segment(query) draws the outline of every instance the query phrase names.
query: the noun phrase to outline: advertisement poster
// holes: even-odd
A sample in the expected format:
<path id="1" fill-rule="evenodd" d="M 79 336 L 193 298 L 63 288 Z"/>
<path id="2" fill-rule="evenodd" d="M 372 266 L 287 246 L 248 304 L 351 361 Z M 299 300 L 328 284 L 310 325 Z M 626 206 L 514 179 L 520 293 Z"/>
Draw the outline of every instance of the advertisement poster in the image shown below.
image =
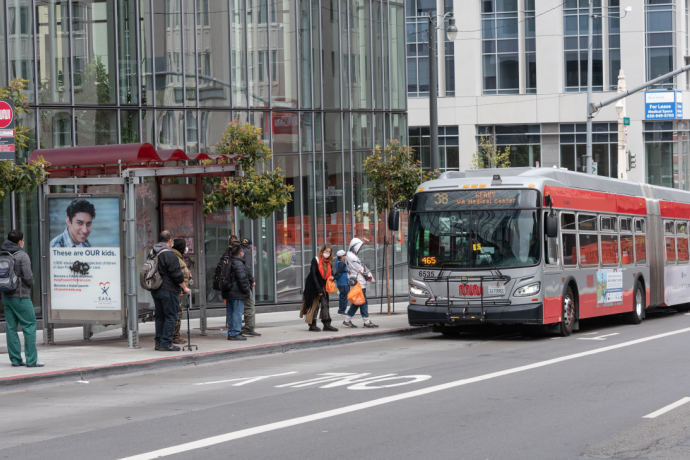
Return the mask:
<path id="1" fill-rule="evenodd" d="M 623 271 L 620 269 L 602 269 L 597 271 L 597 302 L 598 306 L 610 306 L 618 303 L 622 303 L 623 299 Z"/>
<path id="2" fill-rule="evenodd" d="M 677 266 L 668 266 L 664 267 L 664 303 L 669 306 L 678 304 L 687 303 L 690 296 L 690 266 L 686 265 L 681 265 Z"/>
<path id="3" fill-rule="evenodd" d="M 52 310 L 101 310 L 118 311 L 122 309 L 121 282 L 121 228 L 120 201 L 119 197 L 55 197 L 48 200 L 47 216 L 49 240 L 48 251 L 51 306 Z"/>

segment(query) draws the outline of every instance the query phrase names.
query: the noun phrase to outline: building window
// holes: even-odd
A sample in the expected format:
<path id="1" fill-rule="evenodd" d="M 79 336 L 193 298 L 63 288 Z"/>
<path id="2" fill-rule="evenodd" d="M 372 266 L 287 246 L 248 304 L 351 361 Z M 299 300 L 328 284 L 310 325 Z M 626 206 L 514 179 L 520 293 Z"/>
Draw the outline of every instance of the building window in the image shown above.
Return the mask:
<path id="1" fill-rule="evenodd" d="M 655 121 L 653 122 L 644 122 L 645 162 L 646 182 L 653 185 L 690 190 L 690 121 Z"/>
<path id="2" fill-rule="evenodd" d="M 509 150 L 510 167 L 540 167 L 541 163 L 541 126 L 537 124 L 535 125 L 507 125 L 485 126 L 478 126 L 477 131 L 477 144 L 479 147 L 482 137 L 491 137 L 496 149 L 502 152 L 507 147 Z"/>
<path id="3" fill-rule="evenodd" d="M 483 94 L 487 95 L 496 94 L 519 94 L 519 65 L 518 42 L 518 0 L 512 0 L 498 1 L 494 0 L 483 0 L 482 5 L 482 52 L 483 74 Z"/>
<path id="4" fill-rule="evenodd" d="M 537 83 L 536 59 L 535 16 L 535 0 L 525 0 L 525 70 L 526 74 L 525 85 L 525 93 L 536 93 Z"/>
<path id="5" fill-rule="evenodd" d="M 592 161 L 597 170 L 598 176 L 617 177 L 618 155 L 618 123 L 593 123 Z M 560 124 L 560 167 L 573 171 L 586 172 L 586 124 Z"/>
<path id="6" fill-rule="evenodd" d="M 588 31 L 589 25 L 588 20 L 589 6 L 587 1 L 567 0 L 564 5 L 564 50 L 565 72 L 565 92 L 572 92 L 586 91 L 587 84 L 588 50 L 589 46 Z M 594 91 L 603 91 L 602 19 L 600 17 L 594 19 L 593 28 L 592 86 Z M 602 16 L 601 0 L 594 0 L 594 15 Z"/>
<path id="7" fill-rule="evenodd" d="M 674 0 L 646 0 L 646 48 L 647 70 L 647 81 L 651 80 L 674 70 L 675 38 L 674 32 L 675 14 L 675 5 Z M 673 88 L 675 80 L 671 79 L 656 86 L 666 88 Z"/>
<path id="8" fill-rule="evenodd" d="M 618 84 L 618 76 L 621 68 L 620 47 L 620 15 L 619 0 L 608 0 L 608 12 L 609 20 L 608 24 L 609 28 L 608 32 L 609 64 L 609 89 L 616 92 Z"/>
<path id="9" fill-rule="evenodd" d="M 426 0 L 411 0 L 406 3 L 406 44 L 408 84 L 408 97 L 429 97 L 429 79 L 428 16 L 429 12 L 436 11 L 436 2 L 430 2 Z M 448 40 L 447 36 L 444 32 L 445 44 L 439 44 L 437 67 L 438 73 L 437 92 L 440 97 L 455 95 L 454 54 L 454 43 Z M 452 11 L 452 0 L 444 0 L 444 13 Z M 448 18 L 443 26 L 443 30 L 447 26 Z"/>
<path id="10" fill-rule="evenodd" d="M 440 171 L 458 171 L 460 167 L 459 162 L 459 132 L 457 126 L 438 127 L 439 139 Z M 415 150 L 415 159 L 421 160 L 423 169 L 430 170 L 430 127 L 409 127 L 410 146 Z"/>

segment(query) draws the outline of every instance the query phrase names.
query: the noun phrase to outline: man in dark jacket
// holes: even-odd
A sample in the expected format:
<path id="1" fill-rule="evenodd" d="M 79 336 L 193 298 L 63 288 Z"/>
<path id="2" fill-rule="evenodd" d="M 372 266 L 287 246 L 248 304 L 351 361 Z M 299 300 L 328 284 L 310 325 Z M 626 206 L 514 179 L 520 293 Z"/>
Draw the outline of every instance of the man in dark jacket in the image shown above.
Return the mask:
<path id="1" fill-rule="evenodd" d="M 24 245 L 24 234 L 19 230 L 12 230 L 0 247 L 0 251 L 10 253 L 14 261 L 14 271 L 18 278 L 18 286 L 16 290 L 2 294 L 2 302 L 4 307 L 6 323 L 6 337 L 8 352 L 13 367 L 23 366 L 32 367 L 43 367 L 44 363 L 37 361 L 36 338 L 36 320 L 33 305 L 31 299 L 31 288 L 34 282 L 30 258 L 22 249 Z M 17 325 L 21 326 L 25 341 L 25 352 L 26 362 L 21 359 L 21 344 L 17 330 Z"/>
<path id="2" fill-rule="evenodd" d="M 160 233 L 159 242 L 153 247 L 153 254 L 158 255 L 157 264 L 157 269 L 162 279 L 162 283 L 159 289 L 151 291 L 155 306 L 155 327 L 156 331 L 155 342 L 155 349 L 162 351 L 179 351 L 180 348 L 172 344 L 178 314 L 179 294 L 183 292 L 189 295 L 191 291 L 184 285 L 184 276 L 177 257 L 171 249 L 173 242 L 172 232 L 165 230 Z"/>
<path id="3" fill-rule="evenodd" d="M 251 287 L 243 259 L 243 249 L 241 245 L 238 245 L 230 247 L 223 257 L 227 262 L 223 273 L 226 283 L 222 292 L 222 297 L 225 301 L 228 332 L 228 340 L 247 340 L 241 333 L 241 326 L 242 314 L 244 310 L 244 300 L 251 296 Z"/>
<path id="4" fill-rule="evenodd" d="M 244 301 L 244 325 L 242 329 L 242 335 L 249 337 L 260 337 L 261 335 L 255 331 L 255 301 L 253 293 L 253 289 L 256 285 L 254 275 L 254 268 L 252 242 L 250 239 L 245 238 L 241 240 L 241 244 L 243 251 L 243 259 L 247 272 L 247 274 L 252 291 L 248 297 Z"/>

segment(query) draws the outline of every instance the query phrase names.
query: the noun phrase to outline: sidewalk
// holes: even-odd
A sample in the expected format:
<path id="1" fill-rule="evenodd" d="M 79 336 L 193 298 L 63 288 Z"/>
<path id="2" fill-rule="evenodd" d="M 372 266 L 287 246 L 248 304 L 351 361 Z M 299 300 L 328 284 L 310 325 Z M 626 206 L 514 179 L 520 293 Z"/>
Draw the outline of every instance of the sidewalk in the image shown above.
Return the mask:
<path id="1" fill-rule="evenodd" d="M 398 336 L 428 332 L 430 328 L 410 327 L 407 322 L 406 303 L 396 303 L 396 315 L 371 314 L 370 319 L 381 327 L 374 329 L 363 329 L 360 315 L 352 320 L 359 328 L 349 329 L 341 327 L 343 317 L 337 315 L 337 308 L 332 308 L 333 325 L 338 328 L 338 332 L 309 332 L 306 324 L 296 311 L 256 314 L 256 330 L 263 336 L 245 341 L 227 341 L 225 318 L 208 318 L 207 336 L 200 336 L 198 319 L 191 320 L 192 335 L 191 342 L 199 348 L 193 351 L 163 352 L 154 350 L 155 327 L 151 321 L 140 325 L 140 349 L 127 349 L 127 339 L 121 336 L 121 328 L 96 334 L 88 341 L 84 341 L 81 327 L 55 330 L 55 345 L 47 346 L 42 344 L 42 331 L 37 332 L 39 360 L 47 364 L 42 368 L 11 367 L 7 353 L 5 334 L 0 334 L 0 391 L 6 391 L 30 384 L 40 384 L 64 381 L 78 381 L 176 366 L 195 365 L 294 350 L 330 346 L 359 341 L 374 340 Z M 186 316 L 182 324 L 183 338 L 187 338 Z"/>

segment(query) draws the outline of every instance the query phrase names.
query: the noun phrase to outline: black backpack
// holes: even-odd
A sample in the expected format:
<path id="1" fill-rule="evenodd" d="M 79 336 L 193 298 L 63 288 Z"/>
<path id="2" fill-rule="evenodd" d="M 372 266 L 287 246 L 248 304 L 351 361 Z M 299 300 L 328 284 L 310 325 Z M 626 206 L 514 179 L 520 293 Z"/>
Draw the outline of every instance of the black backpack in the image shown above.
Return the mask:
<path id="1" fill-rule="evenodd" d="M 229 258 L 223 257 L 219 262 L 216 267 L 213 279 L 213 285 L 212 283 L 213 290 L 220 291 L 220 292 L 229 290 L 232 285 L 234 271 L 230 262 Z"/>

